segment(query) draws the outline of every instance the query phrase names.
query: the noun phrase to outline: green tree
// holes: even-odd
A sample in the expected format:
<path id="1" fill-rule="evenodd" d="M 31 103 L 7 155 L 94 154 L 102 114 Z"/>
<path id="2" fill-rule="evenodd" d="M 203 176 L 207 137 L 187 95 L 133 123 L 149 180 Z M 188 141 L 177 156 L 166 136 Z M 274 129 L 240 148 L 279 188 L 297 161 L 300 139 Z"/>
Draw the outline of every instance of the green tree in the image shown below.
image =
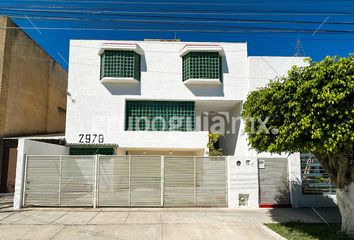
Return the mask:
<path id="1" fill-rule="evenodd" d="M 209 140 L 207 146 L 209 150 L 209 156 L 222 156 L 223 154 L 223 150 L 217 146 L 218 144 L 219 138 L 223 136 L 223 134 L 213 133 L 210 132 L 208 136 L 209 136 Z"/>
<path id="2" fill-rule="evenodd" d="M 337 190 L 337 201 L 342 217 L 342 231 L 349 233 L 354 233 L 354 130 L 354 55 L 346 58 L 336 57 L 327 57 L 318 63 L 307 58 L 308 65 L 304 67 L 293 67 L 286 77 L 279 77 L 272 81 L 265 87 L 252 92 L 248 96 L 243 108 L 243 117 L 246 123 L 245 130 L 249 137 L 250 146 L 260 152 L 268 151 L 274 153 L 286 152 L 291 153 L 304 151 L 313 153 L 335 183 Z M 261 118 L 263 122 L 269 116 L 265 129 L 256 119 Z"/>

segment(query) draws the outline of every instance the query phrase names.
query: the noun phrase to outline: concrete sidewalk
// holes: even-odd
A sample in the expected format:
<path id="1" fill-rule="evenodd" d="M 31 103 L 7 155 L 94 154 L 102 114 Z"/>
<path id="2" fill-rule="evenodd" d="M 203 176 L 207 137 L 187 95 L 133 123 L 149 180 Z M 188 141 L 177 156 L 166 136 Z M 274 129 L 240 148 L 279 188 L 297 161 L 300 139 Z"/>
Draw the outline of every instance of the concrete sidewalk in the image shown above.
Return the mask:
<path id="1" fill-rule="evenodd" d="M 185 240 L 192 239 L 245 239 L 249 240 L 256 239 L 277 239 L 262 227 L 262 223 L 298 221 L 309 222 L 324 222 L 312 209 L 234 209 L 212 208 L 113 208 L 91 209 L 70 208 L 44 209 L 33 208 L 19 211 L 0 211 L 0 239 L 95 239 L 137 239 L 141 240 L 145 239 L 154 240 L 181 239 Z M 341 219 L 337 209 L 315 209 L 329 222 L 337 222 Z"/>

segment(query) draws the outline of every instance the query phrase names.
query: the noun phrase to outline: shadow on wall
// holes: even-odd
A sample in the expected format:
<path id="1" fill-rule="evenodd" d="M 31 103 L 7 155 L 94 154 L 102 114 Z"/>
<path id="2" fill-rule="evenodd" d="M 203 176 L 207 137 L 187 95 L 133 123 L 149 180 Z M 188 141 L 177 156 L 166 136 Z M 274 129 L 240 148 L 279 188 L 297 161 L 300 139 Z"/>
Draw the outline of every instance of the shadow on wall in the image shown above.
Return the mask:
<path id="1" fill-rule="evenodd" d="M 141 95 L 141 81 L 138 83 L 103 83 L 104 87 L 113 95 Z M 146 60 L 144 55 L 142 55 L 141 58 L 141 72 L 147 72 L 147 67 Z"/>
<path id="2" fill-rule="evenodd" d="M 113 95 L 140 95 L 141 93 L 141 84 L 140 82 L 138 83 L 103 83 L 104 87 Z"/>
<path id="3" fill-rule="evenodd" d="M 295 186 L 292 184 L 290 184 L 286 177 L 283 174 L 281 177 L 282 186 L 277 186 L 277 189 L 276 194 L 274 198 L 275 202 L 280 205 L 285 203 L 289 202 L 290 196 L 290 186 Z"/>
<path id="4" fill-rule="evenodd" d="M 334 207 L 303 207 L 301 208 L 273 208 L 269 209 L 269 213 L 272 220 L 276 222 L 285 223 L 301 222 L 306 223 L 325 223 L 325 221 L 329 223 L 341 223 L 341 216 L 338 208 Z M 301 180 L 297 179 L 290 182 L 283 178 L 282 181 L 285 186 L 278 186 L 278 193 L 275 198 L 276 202 L 280 203 L 292 192 L 297 192 L 302 190 Z M 327 201 L 334 201 L 330 197 L 325 195 L 321 195 L 322 198 L 328 198 Z M 311 196 L 316 197 L 316 195 L 308 195 Z"/>
<path id="5" fill-rule="evenodd" d="M 141 60 L 140 65 L 141 63 L 140 68 L 141 66 L 141 72 L 147 72 L 147 65 L 145 55 L 141 55 Z"/>
<path id="6" fill-rule="evenodd" d="M 237 145 L 238 147 L 238 140 L 241 135 L 240 129 L 241 121 L 238 121 L 234 122 L 226 117 L 225 116 L 226 127 L 224 136 L 220 138 L 220 146 L 223 150 L 223 154 L 226 155 L 231 155 L 231 156 L 235 155 L 236 147 Z M 229 117 L 236 117 L 241 115 L 242 103 L 240 103 L 235 107 L 230 110 L 229 111 L 231 116 Z"/>
<path id="7" fill-rule="evenodd" d="M 214 85 L 196 84 L 191 85 L 187 85 L 187 87 L 195 96 L 216 97 L 222 97 L 224 96 L 224 92 L 223 75 L 230 72 L 229 71 L 228 64 L 227 65 L 226 57 L 222 57 L 222 72 L 221 79 L 222 77 L 221 84 Z"/>
<path id="8" fill-rule="evenodd" d="M 293 197 L 292 202 L 296 201 L 297 203 L 300 207 L 336 207 L 336 203 L 335 203 L 333 198 L 329 195 L 323 194 L 303 194 L 302 187 L 302 182 L 300 179 L 296 179 L 288 182 L 287 178 L 286 178 L 282 176 L 282 186 L 278 186 L 277 189 L 277 195 L 275 196 L 275 200 L 277 203 L 281 203 L 284 199 L 292 193 Z"/>
<path id="9" fill-rule="evenodd" d="M 222 97 L 224 96 L 223 85 L 224 84 L 212 85 L 194 84 L 192 85 L 186 85 L 186 86 L 195 96 L 218 97 Z"/>

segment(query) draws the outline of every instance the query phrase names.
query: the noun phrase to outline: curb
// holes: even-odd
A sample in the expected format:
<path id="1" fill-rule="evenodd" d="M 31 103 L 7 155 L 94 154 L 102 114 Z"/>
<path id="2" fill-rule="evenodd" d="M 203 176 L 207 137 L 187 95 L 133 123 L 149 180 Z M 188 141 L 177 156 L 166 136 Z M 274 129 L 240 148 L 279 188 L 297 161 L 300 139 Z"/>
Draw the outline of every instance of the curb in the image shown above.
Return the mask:
<path id="1" fill-rule="evenodd" d="M 280 240 L 288 240 L 282 236 L 269 228 L 263 224 L 260 224 L 262 229 L 264 230 L 274 237 L 275 239 Z"/>

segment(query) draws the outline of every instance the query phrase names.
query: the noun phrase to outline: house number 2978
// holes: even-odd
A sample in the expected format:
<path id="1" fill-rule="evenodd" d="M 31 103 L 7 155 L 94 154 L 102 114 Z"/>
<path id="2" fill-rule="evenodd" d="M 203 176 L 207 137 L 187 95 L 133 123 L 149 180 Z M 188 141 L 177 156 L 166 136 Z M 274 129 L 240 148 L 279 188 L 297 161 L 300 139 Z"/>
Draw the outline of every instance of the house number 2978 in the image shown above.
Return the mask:
<path id="1" fill-rule="evenodd" d="M 104 143 L 104 135 L 102 134 L 79 134 L 79 143 Z"/>

